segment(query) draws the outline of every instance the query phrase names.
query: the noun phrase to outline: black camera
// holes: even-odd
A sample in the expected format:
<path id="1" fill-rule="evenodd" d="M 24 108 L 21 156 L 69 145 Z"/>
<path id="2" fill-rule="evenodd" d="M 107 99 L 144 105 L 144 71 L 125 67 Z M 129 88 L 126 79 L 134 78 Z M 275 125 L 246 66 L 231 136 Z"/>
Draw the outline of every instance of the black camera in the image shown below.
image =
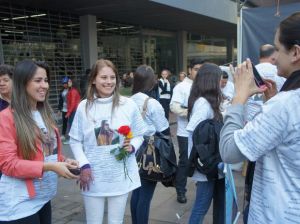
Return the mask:
<path id="1" fill-rule="evenodd" d="M 256 85 L 259 87 L 266 85 L 264 81 L 257 70 L 255 66 L 252 64 L 253 72 Z"/>
<path id="2" fill-rule="evenodd" d="M 77 176 L 80 175 L 81 169 L 79 168 L 75 168 L 77 169 L 69 169 L 69 171 L 73 174 Z"/>

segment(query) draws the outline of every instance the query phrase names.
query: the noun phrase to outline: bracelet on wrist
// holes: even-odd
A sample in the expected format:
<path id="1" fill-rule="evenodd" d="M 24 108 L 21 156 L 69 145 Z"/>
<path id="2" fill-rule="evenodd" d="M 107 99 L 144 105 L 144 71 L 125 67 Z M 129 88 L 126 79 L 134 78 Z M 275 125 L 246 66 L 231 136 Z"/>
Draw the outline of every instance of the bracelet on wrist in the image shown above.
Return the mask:
<path id="1" fill-rule="evenodd" d="M 84 165 L 79 169 L 83 170 L 86 169 L 90 169 L 91 168 L 90 164 L 86 164 Z"/>
<path id="2" fill-rule="evenodd" d="M 132 145 L 131 144 L 132 150 L 130 153 L 131 154 L 135 153 L 135 147 Z"/>

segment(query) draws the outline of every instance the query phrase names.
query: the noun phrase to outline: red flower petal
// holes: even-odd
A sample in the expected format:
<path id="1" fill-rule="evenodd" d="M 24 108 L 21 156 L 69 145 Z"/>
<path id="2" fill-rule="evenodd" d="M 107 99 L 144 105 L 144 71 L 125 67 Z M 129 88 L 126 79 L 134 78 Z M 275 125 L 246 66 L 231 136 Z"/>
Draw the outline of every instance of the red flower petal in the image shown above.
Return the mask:
<path id="1" fill-rule="evenodd" d="M 127 135 L 131 130 L 129 126 L 125 125 L 127 126 L 121 126 L 118 130 L 119 133 L 123 135 Z"/>

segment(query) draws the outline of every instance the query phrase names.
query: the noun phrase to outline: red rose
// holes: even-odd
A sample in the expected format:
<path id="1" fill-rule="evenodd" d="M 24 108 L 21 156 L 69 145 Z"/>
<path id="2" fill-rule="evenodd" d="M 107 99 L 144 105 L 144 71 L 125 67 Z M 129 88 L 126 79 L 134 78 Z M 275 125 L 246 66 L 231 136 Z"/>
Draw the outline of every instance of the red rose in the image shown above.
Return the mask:
<path id="1" fill-rule="evenodd" d="M 127 134 L 128 136 L 128 134 L 131 130 L 129 126 L 122 126 L 118 129 L 118 133 L 119 133 L 126 136 Z"/>

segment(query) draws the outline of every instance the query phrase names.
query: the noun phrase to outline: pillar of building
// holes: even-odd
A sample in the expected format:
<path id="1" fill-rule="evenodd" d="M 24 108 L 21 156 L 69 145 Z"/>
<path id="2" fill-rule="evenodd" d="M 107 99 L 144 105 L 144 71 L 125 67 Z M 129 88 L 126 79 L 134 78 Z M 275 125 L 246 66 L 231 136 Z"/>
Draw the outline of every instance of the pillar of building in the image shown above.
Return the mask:
<path id="1" fill-rule="evenodd" d="M 187 32 L 185 31 L 178 31 L 177 33 L 177 37 L 178 55 L 178 69 L 179 71 L 183 71 L 187 72 Z"/>
<path id="2" fill-rule="evenodd" d="M 237 60 L 234 57 L 234 39 L 232 38 L 227 38 L 226 41 L 226 59 L 227 63 L 234 62 L 232 61 Z"/>
<path id="3" fill-rule="evenodd" d="M 131 59 L 130 43 L 130 39 L 129 37 L 125 37 L 125 47 L 124 45 L 125 51 L 125 61 L 126 71 L 128 71 L 132 70 Z"/>
<path id="4" fill-rule="evenodd" d="M 94 64 L 98 57 L 97 46 L 97 31 L 96 16 L 90 15 L 85 15 L 80 17 L 80 30 L 81 50 L 81 54 L 83 62 L 83 66 L 85 70 L 86 69 L 91 68 L 93 64 Z"/>

